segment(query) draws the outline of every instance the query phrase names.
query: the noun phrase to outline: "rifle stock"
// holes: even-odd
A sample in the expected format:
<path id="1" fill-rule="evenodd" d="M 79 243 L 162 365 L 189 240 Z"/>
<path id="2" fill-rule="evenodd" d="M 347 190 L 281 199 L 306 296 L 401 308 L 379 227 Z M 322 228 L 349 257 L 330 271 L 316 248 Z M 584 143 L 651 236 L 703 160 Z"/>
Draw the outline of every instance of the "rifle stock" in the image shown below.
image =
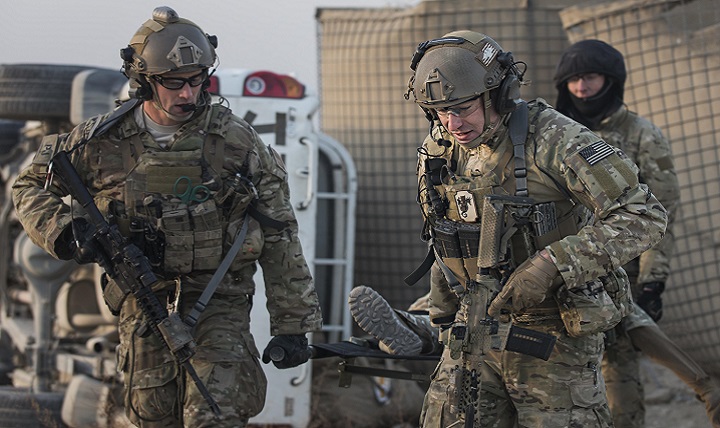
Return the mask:
<path id="1" fill-rule="evenodd" d="M 103 290 L 105 300 L 114 312 L 120 309 L 116 302 L 122 302 L 127 294 L 133 294 L 144 316 L 146 325 L 173 355 L 179 365 L 183 367 L 194 382 L 214 413 L 219 416 L 221 412 L 219 407 L 196 372 L 189 360 L 195 353 L 195 343 L 190 331 L 190 327 L 182 321 L 177 313 L 169 313 L 151 288 L 158 280 L 152 269 L 149 261 L 139 248 L 127 240 L 115 225 L 110 225 L 99 210 L 94 201 L 68 157 L 66 151 L 60 151 L 53 157 L 49 174 L 59 173 L 71 196 L 81 204 L 88 214 L 89 222 L 94 228 L 91 239 L 97 242 L 98 263 L 102 266 L 107 274 L 118 286 L 120 290 L 113 290 L 111 297 Z"/>

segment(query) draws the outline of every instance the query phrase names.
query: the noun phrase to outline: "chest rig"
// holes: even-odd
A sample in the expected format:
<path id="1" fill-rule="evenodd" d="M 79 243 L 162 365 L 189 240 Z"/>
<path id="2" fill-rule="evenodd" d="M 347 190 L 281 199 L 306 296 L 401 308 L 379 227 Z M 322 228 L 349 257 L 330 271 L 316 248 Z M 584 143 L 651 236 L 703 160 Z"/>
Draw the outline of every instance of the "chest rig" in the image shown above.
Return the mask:
<path id="1" fill-rule="evenodd" d="M 424 237 L 430 244 L 430 249 L 422 265 L 406 278 L 406 283 L 412 284 L 422 277 L 438 257 L 452 272 L 460 289 L 470 282 L 474 281 L 481 268 L 503 270 L 507 274 L 538 249 L 538 237 L 557 229 L 557 218 L 554 203 L 535 203 L 528 193 L 525 145 L 529 134 L 529 109 L 527 103 L 523 103 L 509 118 L 508 130 L 512 148 L 499 156 L 494 165 L 486 165 L 487 171 L 481 176 L 466 176 L 456 173 L 457 163 L 457 149 L 443 157 L 429 154 L 425 160 L 425 188 L 427 192 L 425 199 L 428 205 Z M 499 177 L 511 161 L 516 194 L 510 195 L 503 189 Z"/>
<path id="2" fill-rule="evenodd" d="M 224 152 L 224 141 L 221 134 L 228 113 L 213 107 L 205 121 L 194 129 L 182 132 L 169 149 L 144 143 L 139 133 L 130 136 L 130 144 L 122 144 L 124 170 L 127 174 L 123 197 L 129 237 L 143 250 L 155 268 L 167 274 L 180 274 L 198 270 L 216 270 L 222 260 L 223 248 L 223 234 L 227 224 L 220 207 L 223 185 L 220 174 Z"/>

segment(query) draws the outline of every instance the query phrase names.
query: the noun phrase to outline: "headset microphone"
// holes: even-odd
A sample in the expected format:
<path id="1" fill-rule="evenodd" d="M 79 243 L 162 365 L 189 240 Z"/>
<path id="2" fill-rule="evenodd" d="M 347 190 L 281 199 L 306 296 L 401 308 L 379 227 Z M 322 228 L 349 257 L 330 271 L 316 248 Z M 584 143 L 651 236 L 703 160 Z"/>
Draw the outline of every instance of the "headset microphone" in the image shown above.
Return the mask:
<path id="1" fill-rule="evenodd" d="M 436 143 L 441 146 L 447 147 L 451 147 L 452 146 L 452 142 L 448 140 L 441 138 L 437 140 L 436 139 Z"/>
<path id="2" fill-rule="evenodd" d="M 197 109 L 197 105 L 195 104 L 184 104 L 180 106 L 182 110 L 182 111 L 187 112 L 196 111 Z"/>

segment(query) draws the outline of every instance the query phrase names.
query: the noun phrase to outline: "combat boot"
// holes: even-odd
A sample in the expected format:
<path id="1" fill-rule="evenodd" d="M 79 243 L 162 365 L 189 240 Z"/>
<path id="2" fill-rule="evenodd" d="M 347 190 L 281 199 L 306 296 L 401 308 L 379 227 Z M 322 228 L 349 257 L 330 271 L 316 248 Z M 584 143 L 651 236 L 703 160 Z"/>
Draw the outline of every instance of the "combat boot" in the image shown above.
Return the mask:
<path id="1" fill-rule="evenodd" d="M 717 381 L 716 381 L 710 377 L 706 377 L 696 382 L 692 382 L 691 385 L 696 393 L 697 398 L 704 403 L 708 417 L 714 428 L 720 428 L 720 386 Z"/>
<path id="2" fill-rule="evenodd" d="M 423 348 L 422 340 L 403 320 L 384 298 L 372 288 L 362 285 L 351 290 L 348 301 L 351 314 L 361 329 L 380 341 L 380 348 L 384 351 L 391 354 L 412 355 L 419 355 Z"/>

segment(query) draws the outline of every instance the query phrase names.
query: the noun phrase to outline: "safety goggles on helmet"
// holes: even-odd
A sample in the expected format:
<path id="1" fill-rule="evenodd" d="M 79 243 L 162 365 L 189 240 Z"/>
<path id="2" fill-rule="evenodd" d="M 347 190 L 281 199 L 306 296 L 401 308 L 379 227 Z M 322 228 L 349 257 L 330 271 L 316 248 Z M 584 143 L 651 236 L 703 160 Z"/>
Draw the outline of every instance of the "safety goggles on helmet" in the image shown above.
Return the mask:
<path id="1" fill-rule="evenodd" d="M 207 72 L 205 70 L 195 75 L 191 76 L 187 78 L 177 77 L 164 77 L 157 75 L 150 76 L 153 80 L 157 81 L 160 85 L 167 89 L 172 90 L 178 90 L 184 87 L 186 83 L 191 87 L 196 87 L 202 84 L 206 80 L 207 76 Z"/>
<path id="2" fill-rule="evenodd" d="M 442 119 L 447 119 L 451 115 L 461 119 L 464 119 L 468 117 L 480 108 L 482 104 L 480 101 L 479 96 L 468 101 L 448 107 L 434 109 L 437 115 Z"/>

